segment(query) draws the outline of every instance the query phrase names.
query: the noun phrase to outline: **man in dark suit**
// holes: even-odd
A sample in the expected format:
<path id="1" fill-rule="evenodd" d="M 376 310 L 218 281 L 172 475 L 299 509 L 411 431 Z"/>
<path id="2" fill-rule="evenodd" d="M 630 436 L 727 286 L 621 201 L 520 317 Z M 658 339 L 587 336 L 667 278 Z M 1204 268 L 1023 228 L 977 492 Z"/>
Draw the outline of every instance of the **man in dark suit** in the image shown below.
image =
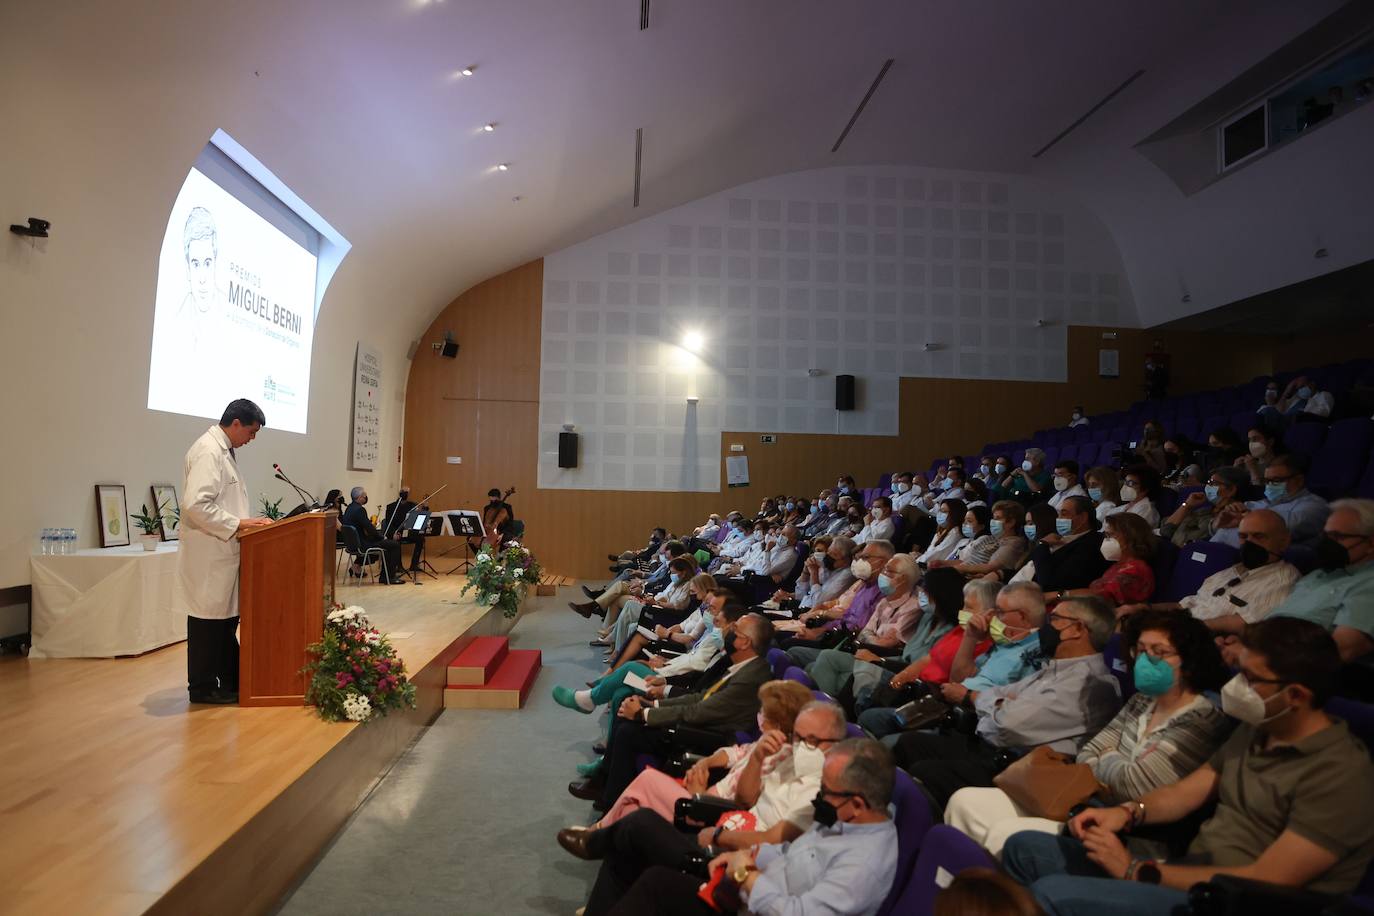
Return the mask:
<path id="1" fill-rule="evenodd" d="M 382 580 L 390 584 L 404 584 L 401 575 L 400 544 L 396 541 L 384 538 L 371 522 L 365 509 L 368 499 L 365 488 L 358 486 L 351 489 L 351 503 L 345 510 L 341 523 L 356 529 L 363 549 L 380 548 L 383 552 Z M 349 572 L 353 576 L 363 576 L 361 563 L 355 561 Z"/>
<path id="2" fill-rule="evenodd" d="M 1039 540 L 1030 555 L 1029 560 L 1034 563 L 1034 580 L 1049 597 L 1061 591 L 1087 587 L 1104 573 L 1110 564 L 1101 554 L 1102 534 L 1096 529 L 1097 521 L 1091 500 L 1083 496 L 1073 496 L 1063 500 L 1059 506 L 1056 532 Z M 1066 527 L 1067 533 L 1060 534 Z"/>
<path id="3" fill-rule="evenodd" d="M 418 572 L 422 554 L 425 535 L 423 531 L 417 532 L 406 528 L 406 522 L 411 512 L 416 508 L 417 504 L 409 499 L 410 491 L 408 486 L 402 485 L 397 499 L 387 505 L 383 518 L 382 536 L 390 540 L 410 543 L 414 544 L 410 566 L 411 572 Z"/>
<path id="4" fill-rule="evenodd" d="M 764 655 L 771 644 L 773 626 L 762 614 L 747 614 L 724 634 L 725 655 L 704 672 L 692 691 L 656 701 L 633 695 L 624 701 L 613 720 L 604 764 L 594 777 L 569 784 L 569 792 L 576 797 L 598 802 L 607 811 L 635 776 L 635 762 L 638 754 L 659 751 L 665 726 L 680 724 L 719 733 L 727 742 L 735 731 L 754 728 L 759 707 L 758 688 L 773 676 Z"/>

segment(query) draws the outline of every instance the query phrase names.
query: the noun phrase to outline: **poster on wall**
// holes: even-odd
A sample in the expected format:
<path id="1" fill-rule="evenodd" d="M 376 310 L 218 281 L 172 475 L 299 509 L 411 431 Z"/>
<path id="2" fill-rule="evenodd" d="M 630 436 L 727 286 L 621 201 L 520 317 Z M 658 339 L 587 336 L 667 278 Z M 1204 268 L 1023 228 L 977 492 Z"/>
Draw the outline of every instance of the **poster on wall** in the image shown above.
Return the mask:
<path id="1" fill-rule="evenodd" d="M 377 463 L 380 445 L 380 355 L 376 349 L 359 341 L 356 349 L 353 393 L 351 451 L 350 470 L 373 470 Z"/>
<path id="2" fill-rule="evenodd" d="M 1119 365 L 1119 351 L 1115 349 L 1099 349 L 1099 378 L 1118 378 L 1120 374 Z"/>
<path id="3" fill-rule="evenodd" d="M 741 487 L 749 485 L 748 456 L 727 456 L 726 461 L 727 481 L 728 487 Z"/>

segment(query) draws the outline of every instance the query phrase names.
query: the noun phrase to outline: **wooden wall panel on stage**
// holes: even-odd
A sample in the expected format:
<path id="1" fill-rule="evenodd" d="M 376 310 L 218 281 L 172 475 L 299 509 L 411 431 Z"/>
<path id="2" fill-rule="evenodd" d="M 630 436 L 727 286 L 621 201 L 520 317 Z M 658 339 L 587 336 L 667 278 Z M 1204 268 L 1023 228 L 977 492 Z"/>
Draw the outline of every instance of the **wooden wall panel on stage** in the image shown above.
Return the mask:
<path id="1" fill-rule="evenodd" d="M 1276 350 L 1290 344 L 1286 339 L 1227 337 L 1222 347 L 1213 335 L 1144 329 L 1068 327 L 1068 383 L 1033 383 L 981 380 L 902 378 L 898 437 L 780 434 L 775 445 L 761 445 L 757 433 L 723 432 L 722 462 L 732 442 L 746 445 L 752 485 L 727 490 L 722 467 L 720 493 L 650 493 L 634 491 L 535 490 L 543 262 L 535 261 L 498 276 L 463 293 L 434 319 L 411 365 L 404 436 L 404 475 L 419 495 L 449 482 L 442 506 L 479 506 L 490 487 L 518 487 L 512 502 L 528 530 L 527 539 L 548 571 L 593 580 L 606 576 L 606 553 L 642 542 L 656 523 L 681 531 L 701 523 L 712 509 L 756 509 L 762 497 L 780 492 L 813 493 L 846 472 L 865 484 L 884 472 L 925 463 L 937 453 L 971 453 L 986 443 L 1067 422 L 1071 407 L 1081 402 L 1090 413 L 1120 409 L 1143 397 L 1143 360 L 1157 338 L 1173 356 L 1173 393 L 1181 393 L 1232 384 L 1272 370 Z M 1118 349 L 1122 375 L 1115 380 L 1098 378 L 1098 349 Z M 462 348 L 456 361 L 437 356 L 428 347 L 451 329 Z M 452 544 L 452 538 L 431 541 L 431 557 Z M 462 465 L 445 464 L 449 455 L 463 458 Z"/>

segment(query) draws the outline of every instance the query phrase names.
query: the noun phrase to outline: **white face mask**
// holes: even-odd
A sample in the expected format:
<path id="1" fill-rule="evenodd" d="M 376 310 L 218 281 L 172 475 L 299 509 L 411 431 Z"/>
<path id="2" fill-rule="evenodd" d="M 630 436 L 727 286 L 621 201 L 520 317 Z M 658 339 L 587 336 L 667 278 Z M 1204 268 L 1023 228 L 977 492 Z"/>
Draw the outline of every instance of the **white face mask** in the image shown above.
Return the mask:
<path id="1" fill-rule="evenodd" d="M 1267 714 L 1267 701 L 1259 695 L 1243 674 L 1239 673 L 1224 685 L 1220 692 L 1223 712 L 1228 715 L 1244 723 L 1258 727 L 1268 723 L 1287 713 L 1290 708 L 1285 706 L 1281 711 L 1272 715 Z M 1274 696 L 1282 696 L 1281 691 Z"/>
<path id="2" fill-rule="evenodd" d="M 864 559 L 855 560 L 851 565 L 851 571 L 860 580 L 868 580 L 871 576 L 873 571 L 871 565 L 868 560 Z"/>
<path id="3" fill-rule="evenodd" d="M 881 508 L 873 508 L 872 511 L 872 516 L 875 521 L 883 518 L 885 510 Z"/>
<path id="4" fill-rule="evenodd" d="M 794 743 L 793 750 L 793 766 L 796 776 L 800 779 L 819 778 L 822 772 L 825 760 L 825 752 L 818 748 L 811 748 L 799 740 Z"/>
<path id="5" fill-rule="evenodd" d="M 1130 502 L 1135 500 L 1139 494 L 1134 487 L 1127 485 L 1123 485 L 1120 489 L 1120 495 L 1123 500 L 1127 502 Z"/>
<path id="6" fill-rule="evenodd" d="M 1062 492 L 1068 489 L 1069 485 L 1068 479 L 1062 476 L 1054 476 L 1054 487 L 1057 492 Z"/>
<path id="7" fill-rule="evenodd" d="M 1104 559 L 1113 562 L 1117 561 L 1121 558 L 1122 552 L 1120 544 L 1115 538 L 1104 538 L 1101 544 L 1100 551 Z"/>
<path id="8" fill-rule="evenodd" d="M 903 494 L 907 492 L 911 489 L 911 485 L 903 482 L 899 482 L 896 486 L 896 490 L 899 494 Z"/>
<path id="9" fill-rule="evenodd" d="M 1251 440 L 1248 446 L 1250 453 L 1255 457 L 1261 457 L 1267 453 L 1268 449 L 1264 442 L 1257 440 Z"/>

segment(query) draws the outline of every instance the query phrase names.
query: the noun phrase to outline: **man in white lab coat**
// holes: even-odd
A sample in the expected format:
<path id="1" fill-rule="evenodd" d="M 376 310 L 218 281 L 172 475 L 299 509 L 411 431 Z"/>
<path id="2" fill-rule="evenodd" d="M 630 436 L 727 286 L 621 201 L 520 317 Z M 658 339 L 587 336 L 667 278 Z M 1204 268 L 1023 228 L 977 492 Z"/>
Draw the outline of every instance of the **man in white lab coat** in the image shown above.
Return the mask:
<path id="1" fill-rule="evenodd" d="M 252 441 L 265 422 L 265 415 L 253 401 L 238 398 L 227 406 L 218 425 L 212 426 L 192 446 L 185 457 L 178 565 L 177 593 L 188 612 L 187 641 L 188 690 L 192 703 L 230 704 L 238 701 L 238 584 L 240 547 L 235 534 L 246 529 L 272 524 L 270 518 L 252 517 L 248 494 L 236 462 L 236 450 Z"/>

